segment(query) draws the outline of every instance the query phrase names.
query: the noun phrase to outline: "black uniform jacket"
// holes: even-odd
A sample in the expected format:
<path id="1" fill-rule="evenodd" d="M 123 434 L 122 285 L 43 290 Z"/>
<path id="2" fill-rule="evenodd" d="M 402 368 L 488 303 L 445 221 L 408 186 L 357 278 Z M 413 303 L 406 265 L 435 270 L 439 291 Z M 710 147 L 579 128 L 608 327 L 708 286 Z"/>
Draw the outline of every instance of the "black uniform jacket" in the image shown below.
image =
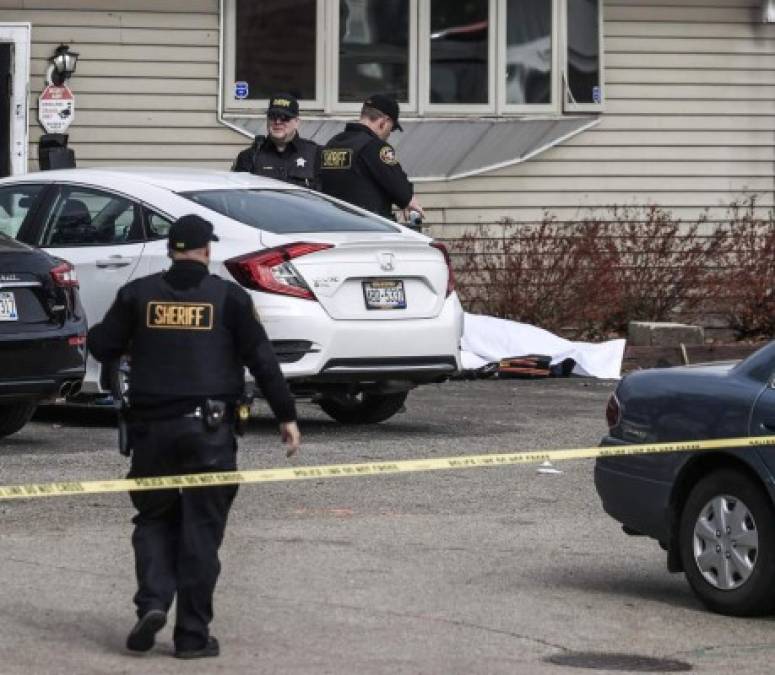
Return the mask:
<path id="1" fill-rule="evenodd" d="M 396 158 L 394 150 L 391 145 L 383 141 L 367 127 L 359 123 L 348 123 L 343 132 L 333 137 L 321 151 L 321 178 L 322 188 L 325 193 L 356 205 L 385 217 L 392 218 L 392 204 L 404 209 L 412 199 L 414 188 Z"/>
<path id="2" fill-rule="evenodd" d="M 320 191 L 320 146 L 312 141 L 297 136 L 287 144 L 283 152 L 279 152 L 272 140 L 262 135 L 255 137 L 252 145 L 239 153 L 232 167 L 232 171 L 253 173 L 253 174 L 276 179 Z"/>
<path id="3" fill-rule="evenodd" d="M 117 360 L 124 354 L 130 355 L 130 413 L 132 419 L 143 420 L 172 418 L 192 411 L 207 398 L 221 398 L 233 404 L 241 394 L 244 381 L 244 365 L 249 369 L 279 422 L 296 420 L 295 404 L 266 333 L 258 319 L 250 296 L 238 285 L 209 273 L 206 265 L 193 261 L 176 261 L 168 271 L 133 280 L 120 289 L 114 302 L 102 321 L 89 330 L 87 345 L 94 357 L 103 363 Z M 173 331 L 186 322 L 192 327 L 209 327 L 216 330 Z M 172 361 L 179 375 L 171 377 L 165 375 Z M 189 302 L 168 302 L 176 297 L 185 297 Z M 169 325 L 150 325 L 158 318 Z"/>

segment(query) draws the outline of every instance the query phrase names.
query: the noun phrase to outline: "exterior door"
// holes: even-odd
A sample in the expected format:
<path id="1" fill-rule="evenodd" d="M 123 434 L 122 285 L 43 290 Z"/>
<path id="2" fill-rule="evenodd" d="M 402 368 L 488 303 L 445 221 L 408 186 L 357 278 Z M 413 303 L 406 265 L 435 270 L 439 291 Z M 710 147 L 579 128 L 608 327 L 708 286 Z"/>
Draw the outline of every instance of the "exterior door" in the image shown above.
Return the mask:
<path id="1" fill-rule="evenodd" d="M 28 93 L 31 25 L 27 23 L 0 23 L 0 177 L 27 173 L 28 135 Z"/>

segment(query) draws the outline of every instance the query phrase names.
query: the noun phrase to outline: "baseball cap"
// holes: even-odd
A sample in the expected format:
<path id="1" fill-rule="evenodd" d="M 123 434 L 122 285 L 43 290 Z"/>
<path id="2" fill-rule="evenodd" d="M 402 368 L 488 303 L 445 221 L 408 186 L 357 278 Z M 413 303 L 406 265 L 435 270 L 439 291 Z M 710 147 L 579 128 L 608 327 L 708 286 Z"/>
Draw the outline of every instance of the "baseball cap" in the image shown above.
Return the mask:
<path id="1" fill-rule="evenodd" d="M 214 233 L 212 223 L 195 214 L 188 214 L 177 219 L 170 227 L 168 234 L 168 246 L 171 251 L 185 251 L 194 249 L 203 248 L 211 241 L 220 241 Z"/>
<path id="2" fill-rule="evenodd" d="M 292 95 L 288 93 L 281 93 L 273 95 L 269 100 L 269 104 L 266 115 L 278 115 L 290 118 L 294 118 L 299 116 L 299 105 L 297 99 Z"/>
<path id="3" fill-rule="evenodd" d="M 381 94 L 375 94 L 370 96 L 364 101 L 364 105 L 374 108 L 385 114 L 393 120 L 394 124 L 394 130 L 403 131 L 399 121 L 399 104 L 395 99 L 389 96 Z"/>

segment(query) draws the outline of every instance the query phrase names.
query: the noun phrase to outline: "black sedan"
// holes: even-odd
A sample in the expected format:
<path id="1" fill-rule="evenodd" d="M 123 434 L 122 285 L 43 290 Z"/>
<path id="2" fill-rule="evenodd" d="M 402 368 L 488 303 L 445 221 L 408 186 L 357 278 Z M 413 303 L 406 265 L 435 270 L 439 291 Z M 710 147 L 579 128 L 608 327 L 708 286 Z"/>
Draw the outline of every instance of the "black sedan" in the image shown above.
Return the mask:
<path id="1" fill-rule="evenodd" d="M 626 534 L 652 536 L 667 552 L 667 567 L 672 572 L 683 572 L 696 595 L 711 610 L 728 615 L 752 615 L 772 613 L 775 606 L 775 447 L 765 447 L 599 458 L 595 465 L 595 484 L 605 511 L 622 524 Z M 740 363 L 722 363 L 635 372 L 623 378 L 608 403 L 607 415 L 610 431 L 601 444 L 612 445 L 769 435 L 775 435 L 775 342 L 771 342 Z"/>
<path id="2" fill-rule="evenodd" d="M 77 279 L 71 264 L 0 234 L 0 436 L 6 436 L 23 428 L 40 401 L 76 394 L 80 389 L 85 370 L 85 340 L 87 329 L 85 316 L 79 300 Z"/>

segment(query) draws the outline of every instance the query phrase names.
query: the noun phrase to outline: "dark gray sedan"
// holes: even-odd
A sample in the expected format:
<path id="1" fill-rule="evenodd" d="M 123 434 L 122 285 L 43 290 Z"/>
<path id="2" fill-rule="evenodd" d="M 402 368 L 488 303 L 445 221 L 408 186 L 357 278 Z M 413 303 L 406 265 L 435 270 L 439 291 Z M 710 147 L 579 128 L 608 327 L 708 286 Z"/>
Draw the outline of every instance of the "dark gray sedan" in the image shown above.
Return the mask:
<path id="1" fill-rule="evenodd" d="M 595 465 L 595 484 L 606 512 L 622 524 L 625 534 L 652 536 L 667 552 L 668 571 L 683 572 L 696 595 L 710 610 L 729 615 L 753 615 L 771 613 L 775 606 L 775 447 L 752 448 L 600 458 Z M 771 342 L 740 363 L 721 363 L 634 372 L 622 379 L 608 403 L 607 415 L 610 431 L 601 444 L 612 445 L 769 435 L 775 435 L 775 342 Z"/>
<path id="2" fill-rule="evenodd" d="M 31 417 L 40 402 L 58 397 L 67 397 L 78 394 L 85 371 L 87 324 L 78 293 L 78 283 L 72 264 L 16 241 L 0 233 L 0 438 L 20 430 Z M 0 204 L 4 210 L 8 205 Z"/>

